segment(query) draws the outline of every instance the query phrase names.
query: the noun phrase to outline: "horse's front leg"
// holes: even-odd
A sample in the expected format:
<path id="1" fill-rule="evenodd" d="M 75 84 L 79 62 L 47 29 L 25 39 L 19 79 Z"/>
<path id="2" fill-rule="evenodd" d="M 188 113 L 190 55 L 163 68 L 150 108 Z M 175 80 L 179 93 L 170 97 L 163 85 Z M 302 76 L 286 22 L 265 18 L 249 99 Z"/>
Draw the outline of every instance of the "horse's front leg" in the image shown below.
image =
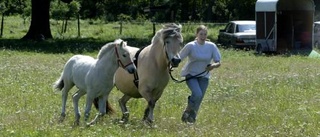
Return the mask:
<path id="1" fill-rule="evenodd" d="M 99 120 L 100 119 L 106 114 L 106 103 L 105 103 L 107 100 L 107 96 L 101 97 L 103 98 L 99 97 L 98 103 L 99 107 L 99 112 L 91 122 L 86 125 L 91 125 L 96 124 Z M 94 98 L 89 96 L 89 98 L 87 95 L 87 99 L 86 110 L 86 114 L 89 114 Z"/>
<path id="2" fill-rule="evenodd" d="M 145 123 L 151 126 L 154 120 L 154 116 L 153 113 L 156 102 L 157 101 L 150 100 L 149 102 L 148 100 L 148 105 L 146 109 L 145 110 L 144 117 L 143 119 Z"/>
<path id="3" fill-rule="evenodd" d="M 74 125 L 79 125 L 80 123 L 80 116 L 79 105 L 78 107 L 79 100 L 81 97 L 81 96 L 85 95 L 86 92 L 79 90 L 74 94 L 73 95 L 73 103 L 74 107 L 75 119 Z"/>
<path id="4" fill-rule="evenodd" d="M 130 96 L 124 95 L 123 96 L 120 100 L 119 98 L 119 104 L 121 108 L 122 113 L 122 117 L 120 123 L 127 123 L 129 119 L 129 112 L 126 106 L 126 104 L 131 98 Z"/>

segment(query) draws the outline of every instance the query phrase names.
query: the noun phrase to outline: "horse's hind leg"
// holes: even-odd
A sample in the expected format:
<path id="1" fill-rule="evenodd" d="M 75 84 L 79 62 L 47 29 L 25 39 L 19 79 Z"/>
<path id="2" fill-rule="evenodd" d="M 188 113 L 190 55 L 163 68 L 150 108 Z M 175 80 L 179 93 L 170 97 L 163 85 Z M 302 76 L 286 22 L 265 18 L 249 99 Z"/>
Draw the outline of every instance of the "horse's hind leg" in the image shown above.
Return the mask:
<path id="1" fill-rule="evenodd" d="M 66 103 L 68 95 L 69 90 L 74 86 L 71 84 L 66 84 L 65 82 L 65 85 L 63 89 L 62 90 L 62 107 L 61 114 L 59 120 L 59 122 L 63 122 L 65 118 L 66 114 Z"/>
<path id="2" fill-rule="evenodd" d="M 124 123 L 128 122 L 129 116 L 129 112 L 126 106 L 126 103 L 132 98 L 129 96 L 125 95 L 120 99 L 119 100 L 119 104 L 121 108 L 122 113 L 122 117 L 120 122 L 123 123 Z"/>

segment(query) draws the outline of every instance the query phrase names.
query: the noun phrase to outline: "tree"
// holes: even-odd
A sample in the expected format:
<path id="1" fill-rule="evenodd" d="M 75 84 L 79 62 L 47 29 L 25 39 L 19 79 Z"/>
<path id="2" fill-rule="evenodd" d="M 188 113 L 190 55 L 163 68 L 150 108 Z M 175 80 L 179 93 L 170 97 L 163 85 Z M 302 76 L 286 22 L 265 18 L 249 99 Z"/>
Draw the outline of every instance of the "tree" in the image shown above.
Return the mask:
<path id="1" fill-rule="evenodd" d="M 49 39 L 52 38 L 52 34 L 51 33 L 49 20 L 50 18 L 49 12 L 50 6 L 50 0 L 31 0 L 32 9 L 31 10 L 31 24 L 27 33 L 22 39 L 39 40 Z"/>
<path id="2" fill-rule="evenodd" d="M 27 33 L 22 39 L 36 40 L 40 40 L 51 39 L 52 37 L 50 26 L 50 21 L 49 23 L 50 15 L 49 11 L 50 9 L 50 4 L 51 0 L 31 0 L 31 7 L 32 5 L 31 12 L 31 24 Z M 60 1 L 67 3 L 69 3 L 73 0 L 62 0 Z"/>
<path id="3" fill-rule="evenodd" d="M 2 1 L 0 1 L 1 2 L 0 5 L 0 11 L 2 16 L 1 19 L 1 23 L 0 27 L 1 25 L 0 30 L 0 37 L 2 37 L 3 33 L 4 16 L 6 16 L 4 14 L 6 10 L 5 11 L 6 7 L 5 9 L 5 3 Z"/>

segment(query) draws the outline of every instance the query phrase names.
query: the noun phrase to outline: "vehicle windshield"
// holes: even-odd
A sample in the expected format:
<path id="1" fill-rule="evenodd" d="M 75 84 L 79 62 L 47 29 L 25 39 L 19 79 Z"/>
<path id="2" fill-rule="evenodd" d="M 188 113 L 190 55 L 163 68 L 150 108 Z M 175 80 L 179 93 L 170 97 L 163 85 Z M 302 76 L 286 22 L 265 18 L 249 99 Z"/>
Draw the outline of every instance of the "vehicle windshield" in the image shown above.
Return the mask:
<path id="1" fill-rule="evenodd" d="M 256 25 L 254 24 L 239 24 L 238 26 L 237 24 L 236 32 L 249 32 L 256 31 Z"/>

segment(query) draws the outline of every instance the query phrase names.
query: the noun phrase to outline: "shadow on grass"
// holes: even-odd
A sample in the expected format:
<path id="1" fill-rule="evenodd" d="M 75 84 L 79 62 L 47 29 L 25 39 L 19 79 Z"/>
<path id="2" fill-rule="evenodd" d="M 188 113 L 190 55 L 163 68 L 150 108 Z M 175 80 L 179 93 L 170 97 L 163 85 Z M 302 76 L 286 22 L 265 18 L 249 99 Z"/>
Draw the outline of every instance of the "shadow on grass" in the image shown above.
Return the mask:
<path id="1" fill-rule="evenodd" d="M 0 49 L 6 49 L 20 51 L 36 52 L 51 53 L 75 53 L 80 54 L 84 52 L 92 52 L 100 50 L 100 48 L 106 44 L 106 43 L 114 41 L 115 40 L 104 40 L 89 38 L 82 38 L 80 39 L 53 39 L 42 41 L 34 41 L 15 39 L 0 39 Z M 122 39 L 127 42 L 129 46 L 138 47 L 142 47 L 147 45 L 151 43 L 151 39 L 126 38 Z"/>

